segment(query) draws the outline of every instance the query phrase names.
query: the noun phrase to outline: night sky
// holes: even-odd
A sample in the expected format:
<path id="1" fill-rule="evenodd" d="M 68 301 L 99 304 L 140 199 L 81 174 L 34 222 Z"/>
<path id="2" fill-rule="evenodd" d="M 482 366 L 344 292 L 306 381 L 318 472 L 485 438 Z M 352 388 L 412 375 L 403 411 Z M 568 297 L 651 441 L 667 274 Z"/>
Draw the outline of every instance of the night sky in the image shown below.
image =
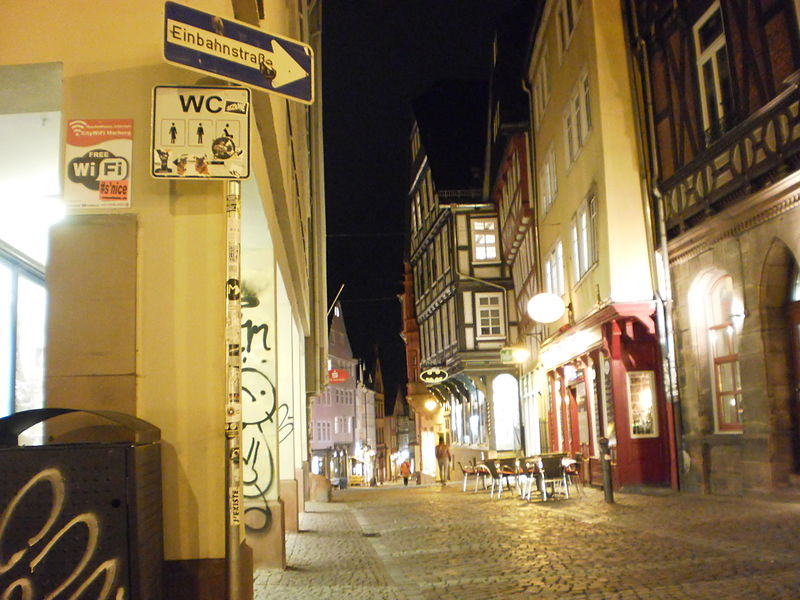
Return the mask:
<path id="1" fill-rule="evenodd" d="M 491 47 L 495 20 L 519 0 L 324 0 L 322 53 L 325 173 L 328 236 L 327 245 L 329 304 L 344 283 L 341 299 L 345 321 L 354 354 L 372 366 L 377 344 L 386 388 L 387 412 L 391 407 L 399 385 L 405 384 L 405 363 L 398 295 L 402 290 L 406 196 L 409 184 L 409 135 L 412 122 L 411 101 L 440 79 L 488 79 L 491 63 Z"/>

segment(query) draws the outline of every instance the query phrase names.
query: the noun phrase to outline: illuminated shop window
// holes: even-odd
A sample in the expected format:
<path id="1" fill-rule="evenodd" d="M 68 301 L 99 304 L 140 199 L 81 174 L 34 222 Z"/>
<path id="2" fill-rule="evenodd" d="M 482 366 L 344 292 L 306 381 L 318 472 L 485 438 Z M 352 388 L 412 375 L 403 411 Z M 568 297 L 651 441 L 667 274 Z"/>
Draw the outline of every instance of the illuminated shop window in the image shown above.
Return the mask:
<path id="1" fill-rule="evenodd" d="M 657 410 L 655 394 L 654 371 L 628 371 L 627 376 L 627 384 L 631 433 L 632 438 L 658 437 L 658 427 Z"/>

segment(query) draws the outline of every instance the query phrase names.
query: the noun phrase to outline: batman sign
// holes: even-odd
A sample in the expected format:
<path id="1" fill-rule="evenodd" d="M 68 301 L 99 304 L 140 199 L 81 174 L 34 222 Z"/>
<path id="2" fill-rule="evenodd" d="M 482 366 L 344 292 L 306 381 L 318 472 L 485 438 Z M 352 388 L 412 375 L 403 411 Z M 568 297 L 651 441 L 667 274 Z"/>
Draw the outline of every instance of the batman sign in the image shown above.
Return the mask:
<path id="1" fill-rule="evenodd" d="M 449 375 L 446 369 L 439 367 L 433 367 L 420 372 L 420 380 L 429 384 L 439 383 L 447 379 Z"/>

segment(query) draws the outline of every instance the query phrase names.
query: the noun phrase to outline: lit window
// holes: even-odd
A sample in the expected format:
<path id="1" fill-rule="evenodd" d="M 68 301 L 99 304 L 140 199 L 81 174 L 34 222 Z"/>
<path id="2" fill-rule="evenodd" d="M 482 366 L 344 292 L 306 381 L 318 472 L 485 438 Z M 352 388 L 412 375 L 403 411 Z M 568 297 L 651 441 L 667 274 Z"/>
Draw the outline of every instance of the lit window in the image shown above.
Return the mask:
<path id="1" fill-rule="evenodd" d="M 544 264 L 545 270 L 545 290 L 556 295 L 563 296 L 564 292 L 563 261 L 563 248 L 562 243 L 559 239 L 553 246 L 546 256 Z"/>
<path id="2" fill-rule="evenodd" d="M 597 260 L 596 235 L 596 211 L 596 198 L 592 195 L 581 204 L 571 224 L 573 276 L 575 282 L 579 281 L 589 269 Z"/>
<path id="3" fill-rule="evenodd" d="M 26 410 L 42 408 L 44 404 L 46 293 L 43 280 L 22 269 L 13 259 L 6 260 L 0 253 L 0 417 Z M 20 437 L 20 443 L 24 445 L 43 443 L 44 429 L 41 424 L 25 431 Z"/>
<path id="4" fill-rule="evenodd" d="M 497 262 L 499 254 L 498 249 L 497 227 L 497 223 L 495 219 L 471 219 L 471 225 L 473 248 L 473 260 L 477 262 Z"/>
<path id="5" fill-rule="evenodd" d="M 547 54 L 546 49 L 542 54 L 533 82 L 533 94 L 534 124 L 537 131 L 543 119 L 544 112 L 550 96 L 547 73 Z"/>
<path id="6" fill-rule="evenodd" d="M 567 166 L 576 160 L 581 149 L 586 142 L 592 127 L 589 82 L 588 72 L 584 72 L 573 89 L 565 110 L 563 118 L 564 122 L 565 154 Z"/>
<path id="7" fill-rule="evenodd" d="M 712 284 L 708 297 L 707 312 L 710 358 L 713 368 L 715 404 L 715 414 L 717 430 L 727 432 L 742 432 L 742 393 L 738 347 L 738 341 L 732 320 L 733 290 L 731 275 L 723 275 Z"/>
<path id="8" fill-rule="evenodd" d="M 731 115 L 731 78 L 727 54 L 723 18 L 718 0 L 706 11 L 693 27 L 703 123 L 707 143 L 711 143 L 728 129 L 727 125 Z"/>
<path id="9" fill-rule="evenodd" d="M 505 333 L 504 323 L 503 294 L 499 293 L 478 293 L 475 295 L 476 299 L 478 332 L 478 337 L 502 337 Z"/>
<path id="10" fill-rule="evenodd" d="M 548 213 L 553 204 L 558 191 L 555 164 L 555 153 L 552 144 L 544 158 L 539 177 L 540 183 L 541 203 L 543 216 Z"/>
<path id="11" fill-rule="evenodd" d="M 563 60 L 563 55 L 569 47 L 577 22 L 581 5 L 581 0 L 560 0 L 557 12 L 557 19 L 559 43 L 559 48 Z"/>
<path id="12" fill-rule="evenodd" d="M 631 432 L 631 438 L 658 437 L 658 426 L 657 409 L 655 396 L 654 371 L 628 371 L 627 376 L 627 385 Z"/>

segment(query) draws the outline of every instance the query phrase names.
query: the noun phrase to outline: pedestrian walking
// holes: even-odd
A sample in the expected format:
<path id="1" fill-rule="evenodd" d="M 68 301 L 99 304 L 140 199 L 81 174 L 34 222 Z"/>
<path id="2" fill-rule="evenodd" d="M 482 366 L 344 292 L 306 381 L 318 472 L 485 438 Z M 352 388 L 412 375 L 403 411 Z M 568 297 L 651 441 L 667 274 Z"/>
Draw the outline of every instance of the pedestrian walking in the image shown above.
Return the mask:
<path id="1" fill-rule="evenodd" d="M 442 485 L 444 485 L 449 477 L 449 462 L 451 458 L 449 448 L 444 440 L 444 436 L 439 436 L 439 442 L 435 449 L 435 455 L 437 460 L 440 479 Z"/>
<path id="2" fill-rule="evenodd" d="M 410 464 L 407 459 L 400 465 L 400 472 L 404 482 L 404 485 L 407 486 L 408 484 L 409 478 L 411 474 Z"/>

